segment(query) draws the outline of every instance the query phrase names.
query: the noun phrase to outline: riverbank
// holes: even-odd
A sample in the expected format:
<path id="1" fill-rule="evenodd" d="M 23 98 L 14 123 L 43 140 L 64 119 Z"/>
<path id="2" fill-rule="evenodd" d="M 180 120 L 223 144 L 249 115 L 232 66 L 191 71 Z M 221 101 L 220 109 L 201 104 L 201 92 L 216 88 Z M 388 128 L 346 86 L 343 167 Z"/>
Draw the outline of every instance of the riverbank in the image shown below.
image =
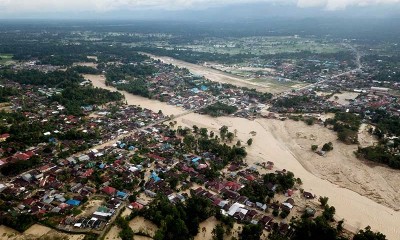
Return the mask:
<path id="1" fill-rule="evenodd" d="M 251 165 L 256 162 L 273 161 L 277 168 L 290 170 L 303 180 L 303 188 L 319 196 L 327 196 L 331 205 L 336 207 L 337 219 L 345 218 L 345 227 L 354 232 L 369 225 L 375 230 L 383 232 L 390 239 L 395 239 L 400 235 L 400 231 L 397 227 L 400 219 L 400 213 L 395 211 L 399 197 L 399 189 L 396 184 L 399 180 L 398 171 L 379 166 L 367 164 L 354 157 L 353 152 L 357 147 L 337 142 L 335 133 L 321 126 L 308 126 L 301 122 L 260 119 L 252 121 L 246 119 L 227 117 L 213 118 L 208 116 L 192 113 L 175 119 L 179 125 L 191 127 L 195 124 L 199 127 L 206 127 L 216 132 L 222 125 L 226 125 L 232 130 L 236 129 L 238 137 L 244 143 L 250 137 L 254 139 L 253 145 L 248 148 L 247 164 Z M 166 114 L 178 115 L 186 111 L 185 110 L 156 101 L 140 97 L 121 91 L 125 96 L 129 104 L 135 104 L 156 111 L 160 109 Z M 334 142 L 334 150 L 325 157 L 321 157 L 310 151 L 311 144 L 321 145 L 330 141 Z M 94 86 L 116 91 L 113 87 L 105 86 L 105 76 L 89 75 L 84 76 L 91 80 Z M 252 131 L 256 132 L 255 136 L 250 135 Z"/>

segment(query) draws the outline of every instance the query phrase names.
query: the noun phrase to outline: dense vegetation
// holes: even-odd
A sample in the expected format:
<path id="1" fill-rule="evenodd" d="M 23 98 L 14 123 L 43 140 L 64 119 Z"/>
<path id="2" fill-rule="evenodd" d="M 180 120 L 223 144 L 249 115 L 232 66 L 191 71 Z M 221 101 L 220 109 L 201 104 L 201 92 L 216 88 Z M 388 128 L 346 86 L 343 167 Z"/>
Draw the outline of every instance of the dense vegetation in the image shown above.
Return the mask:
<path id="1" fill-rule="evenodd" d="M 159 229 L 156 233 L 154 239 L 157 240 L 180 240 L 194 239 L 192 238 L 199 233 L 199 224 L 211 216 L 215 215 L 215 209 L 207 199 L 193 196 L 191 198 L 187 199 L 185 203 L 172 204 L 166 197 L 158 196 L 147 208 L 140 213 L 142 215 L 157 225 Z"/>
<path id="2" fill-rule="evenodd" d="M 26 170 L 32 169 L 41 163 L 41 162 L 39 158 L 40 157 L 34 156 L 27 160 L 12 162 L 7 164 L 3 167 L 0 170 L 1 174 L 5 175 L 6 176 L 10 176 L 18 174 Z"/>
<path id="3" fill-rule="evenodd" d="M 357 152 L 358 156 L 367 160 L 387 165 L 392 168 L 396 169 L 400 169 L 400 156 L 397 152 L 400 145 L 400 140 L 396 137 L 400 137 L 400 117 L 392 115 L 385 110 L 377 109 L 372 112 L 371 117 L 371 122 L 376 125 L 374 130 L 373 128 L 369 129 L 370 133 L 375 135 L 379 140 L 378 145 L 374 146 L 370 146 L 363 148 L 360 147 Z"/>
<path id="4" fill-rule="evenodd" d="M 358 155 L 359 156 L 371 161 L 384 164 L 387 165 L 392 168 L 396 169 L 400 169 L 400 155 L 396 155 L 393 153 L 389 151 L 391 150 L 384 145 L 379 145 L 377 146 L 371 146 L 363 148 L 359 148 L 357 153 Z M 397 141 L 397 146 L 399 146 L 399 144 Z"/>
<path id="5" fill-rule="evenodd" d="M 87 87 L 66 87 L 60 94 L 52 96 L 52 100 L 57 102 L 61 104 L 66 107 L 68 113 L 74 115 L 81 115 L 82 111 L 81 107 L 89 105 L 101 105 L 106 103 L 119 101 L 123 99 L 123 95 L 118 92 L 111 92 L 111 91 L 99 88 Z"/>
<path id="6" fill-rule="evenodd" d="M 237 107 L 228 105 L 223 103 L 218 102 L 214 104 L 206 107 L 201 110 L 200 112 L 216 117 L 225 115 L 229 115 L 235 113 L 238 109 Z"/>
<path id="7" fill-rule="evenodd" d="M 57 71 L 46 73 L 36 70 L 24 70 L 18 71 L 8 70 L 0 71 L 0 77 L 22 84 L 27 84 L 39 86 L 44 86 L 56 88 L 57 87 L 61 88 L 77 84 L 83 81 L 83 79 L 77 72 L 71 71 Z"/>
<path id="8" fill-rule="evenodd" d="M 2 102 L 6 102 L 8 101 L 8 97 L 13 96 L 15 96 L 19 94 L 19 90 L 13 87 L 4 87 L 0 86 L 0 103 Z"/>
<path id="9" fill-rule="evenodd" d="M 388 111 L 381 109 L 376 109 L 375 111 L 374 109 L 371 118 L 371 122 L 375 124 L 376 124 L 377 128 L 374 132 L 374 134 L 381 138 L 385 135 L 384 134 L 391 136 L 400 136 L 400 117 L 398 116 L 391 115 Z"/>
<path id="10" fill-rule="evenodd" d="M 80 74 L 97 74 L 101 73 L 101 71 L 93 67 L 85 66 L 75 66 L 69 69 L 70 70 L 74 71 Z"/>
<path id="11" fill-rule="evenodd" d="M 122 90 L 133 94 L 148 98 L 152 98 L 152 96 L 148 88 L 148 86 L 147 82 L 143 79 L 133 79 L 135 80 L 130 80 L 129 83 L 126 84 L 116 85 L 116 87 L 118 90 Z"/>
<path id="12" fill-rule="evenodd" d="M 0 216 L 0 225 L 4 225 L 14 229 L 20 232 L 23 232 L 37 222 L 37 217 L 30 214 L 24 213 L 22 214 L 16 214 L 15 216 L 7 215 L 4 216 Z"/>
<path id="13" fill-rule="evenodd" d="M 294 97 L 282 98 L 278 99 L 274 104 L 275 107 L 280 107 L 289 108 L 299 106 L 303 105 L 302 104 L 310 102 L 310 100 L 308 96 L 292 96 Z"/>
<path id="14" fill-rule="evenodd" d="M 141 78 L 152 75 L 152 74 L 156 73 L 156 69 L 152 66 L 144 63 L 140 63 L 136 64 L 127 64 L 116 67 L 116 66 L 111 67 L 108 69 L 106 74 L 107 82 L 111 82 L 116 81 L 123 80 L 130 76 L 136 78 Z"/>
<path id="15" fill-rule="evenodd" d="M 361 121 L 360 117 L 354 114 L 350 113 L 338 112 L 333 119 L 328 119 L 325 121 L 325 125 L 333 125 L 333 130 L 337 132 L 338 138 L 341 141 L 346 143 L 353 144 L 358 143 L 358 132 L 359 128 L 361 125 Z"/>

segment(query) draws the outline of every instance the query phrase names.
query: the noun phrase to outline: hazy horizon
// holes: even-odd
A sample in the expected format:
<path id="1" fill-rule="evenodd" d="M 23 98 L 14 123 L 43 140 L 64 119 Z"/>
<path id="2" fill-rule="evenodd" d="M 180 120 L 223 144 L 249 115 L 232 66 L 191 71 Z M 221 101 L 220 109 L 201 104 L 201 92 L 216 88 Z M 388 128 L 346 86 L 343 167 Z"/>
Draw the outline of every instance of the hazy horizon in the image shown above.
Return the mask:
<path id="1" fill-rule="evenodd" d="M 149 20 L 160 20 L 164 19 L 173 20 L 217 21 L 229 21 L 251 19 L 264 19 L 277 17 L 288 18 L 303 18 L 312 17 L 329 18 L 335 17 L 358 18 L 400 18 L 400 0 L 279 0 L 233 0 L 229 1 L 193 0 L 147 0 L 119 0 L 115 1 L 107 0 L 94 1 L 90 0 L 55 1 L 51 0 L 30 1 L 24 0 L 0 0 L 0 19 L 116 19 Z"/>

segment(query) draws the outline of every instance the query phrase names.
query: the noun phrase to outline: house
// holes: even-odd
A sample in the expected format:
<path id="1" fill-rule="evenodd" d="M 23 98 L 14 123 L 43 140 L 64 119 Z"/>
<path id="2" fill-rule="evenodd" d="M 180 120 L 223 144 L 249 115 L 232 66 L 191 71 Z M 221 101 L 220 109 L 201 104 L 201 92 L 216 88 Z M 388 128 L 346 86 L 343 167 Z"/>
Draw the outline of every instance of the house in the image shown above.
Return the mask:
<path id="1" fill-rule="evenodd" d="M 241 189 L 242 187 L 243 186 L 238 183 L 231 181 L 229 181 L 225 183 L 225 188 L 233 191 L 237 191 Z"/>
<path id="2" fill-rule="evenodd" d="M 254 210 L 251 210 L 247 212 L 246 217 L 245 215 L 246 220 L 250 221 L 254 219 L 253 218 L 258 214 L 258 212 Z"/>
<path id="3" fill-rule="evenodd" d="M 273 218 L 269 216 L 264 216 L 264 218 L 263 216 L 259 222 L 265 226 L 263 227 L 267 227 L 272 222 Z"/>
<path id="4" fill-rule="evenodd" d="M 141 204 L 137 202 L 134 202 L 132 203 L 127 207 L 131 209 L 141 210 L 144 206 Z"/>
<path id="5" fill-rule="evenodd" d="M 71 199 L 67 201 L 66 204 L 73 206 L 79 206 L 81 202 L 77 200 Z"/>
<path id="6" fill-rule="evenodd" d="M 145 190 L 146 197 L 147 196 L 152 197 L 152 198 L 156 197 L 157 194 L 154 192 L 149 190 Z"/>
<path id="7" fill-rule="evenodd" d="M 0 184 L 0 193 L 7 188 L 9 187 L 1 183 Z"/>
<path id="8" fill-rule="evenodd" d="M 244 207 L 246 207 L 242 204 L 235 202 L 237 203 L 235 203 L 229 208 L 228 213 L 229 216 L 235 216 L 233 215 L 237 212 L 242 212 L 240 211 L 245 210 L 247 211 L 242 211 L 245 213 L 243 214 L 246 214 L 248 210 L 247 210 Z"/>
<path id="9" fill-rule="evenodd" d="M 125 200 L 128 196 L 128 194 L 124 192 L 120 191 L 117 191 L 116 196 L 117 194 L 117 198 L 118 197 Z"/>
<path id="10" fill-rule="evenodd" d="M 105 186 L 102 190 L 102 192 L 103 192 L 108 195 L 113 196 L 116 194 L 117 190 L 115 188 L 108 186 L 106 188 Z"/>
<path id="11" fill-rule="evenodd" d="M 30 182 L 33 178 L 33 176 L 31 174 L 27 173 L 27 174 L 22 175 L 22 179 L 28 182 Z"/>
<path id="12" fill-rule="evenodd" d="M 90 157 L 89 156 L 84 154 L 84 155 L 79 156 L 78 159 L 80 161 L 86 161 L 90 160 Z"/>
<path id="13" fill-rule="evenodd" d="M 305 209 L 305 213 L 308 214 L 306 215 L 311 217 L 315 215 L 316 211 L 315 209 L 308 207 Z"/>
<path id="14" fill-rule="evenodd" d="M 234 200 L 235 200 L 240 197 L 240 194 L 238 193 L 227 189 L 223 189 L 221 192 L 221 194 L 227 198 Z"/>
<path id="15" fill-rule="evenodd" d="M 10 134 L 6 133 L 2 134 L 0 136 L 0 142 L 3 142 L 7 140 L 10 136 Z"/>
<path id="16" fill-rule="evenodd" d="M 309 192 L 303 192 L 303 196 L 307 199 L 314 199 L 315 197 L 316 196 Z"/>

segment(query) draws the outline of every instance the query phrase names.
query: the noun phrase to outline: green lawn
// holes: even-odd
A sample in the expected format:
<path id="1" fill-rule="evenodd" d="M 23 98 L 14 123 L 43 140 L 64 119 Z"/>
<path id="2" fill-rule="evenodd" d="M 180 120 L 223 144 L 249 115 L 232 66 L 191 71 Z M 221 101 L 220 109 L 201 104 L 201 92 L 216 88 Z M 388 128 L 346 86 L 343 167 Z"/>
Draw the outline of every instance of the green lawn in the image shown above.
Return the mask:
<path id="1" fill-rule="evenodd" d="M 12 61 L 13 55 L 11 54 L 4 54 L 0 53 L 0 63 L 4 64 L 5 63 L 10 62 L 8 61 Z"/>
<path id="2" fill-rule="evenodd" d="M 220 41 L 217 40 L 211 43 L 203 42 L 196 45 L 183 45 L 178 47 L 193 49 L 193 51 L 206 52 L 225 54 L 251 53 L 256 55 L 260 55 L 282 53 L 293 53 L 303 51 L 309 51 L 317 53 L 334 53 L 346 50 L 339 43 L 325 42 L 321 42 L 314 39 L 286 37 L 249 37 L 247 38 L 238 38 L 230 39 L 228 42 L 220 40 Z"/>

